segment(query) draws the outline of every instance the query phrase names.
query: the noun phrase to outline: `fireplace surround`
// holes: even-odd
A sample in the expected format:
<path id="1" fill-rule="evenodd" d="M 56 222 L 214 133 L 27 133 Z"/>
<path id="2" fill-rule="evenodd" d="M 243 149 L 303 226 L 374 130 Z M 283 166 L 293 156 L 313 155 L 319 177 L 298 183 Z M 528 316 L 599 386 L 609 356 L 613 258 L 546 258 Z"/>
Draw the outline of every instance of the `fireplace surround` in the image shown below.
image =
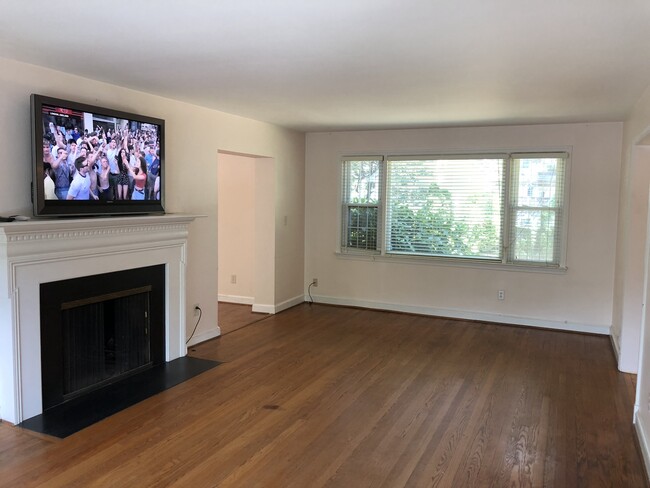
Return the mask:
<path id="1" fill-rule="evenodd" d="M 186 355 L 185 336 L 185 270 L 188 229 L 195 216 L 168 214 L 167 215 L 44 220 L 0 224 L 0 419 L 16 424 L 43 413 L 41 366 L 40 297 L 40 284 L 149 266 L 165 265 L 164 360 L 168 362 Z"/>

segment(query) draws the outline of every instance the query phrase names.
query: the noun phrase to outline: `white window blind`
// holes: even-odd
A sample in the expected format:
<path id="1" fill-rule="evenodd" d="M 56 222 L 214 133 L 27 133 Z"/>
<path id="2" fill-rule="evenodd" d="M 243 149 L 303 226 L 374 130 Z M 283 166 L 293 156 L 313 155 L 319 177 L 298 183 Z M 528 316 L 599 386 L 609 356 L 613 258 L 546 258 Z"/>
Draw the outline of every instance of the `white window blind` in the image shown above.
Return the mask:
<path id="1" fill-rule="evenodd" d="M 451 259 L 481 261 L 487 263 L 533 267 L 564 268 L 567 226 L 567 182 L 569 154 L 564 152 L 532 153 L 525 153 L 350 157 L 343 158 L 342 185 L 342 252 L 370 253 L 388 255 L 408 255 Z"/>
<path id="2" fill-rule="evenodd" d="M 537 264 L 555 266 L 560 266 L 565 213 L 565 179 L 567 153 L 555 154 L 513 154 L 511 170 L 509 234 L 508 245 L 508 261 L 514 263 Z"/>
<path id="3" fill-rule="evenodd" d="M 448 156 L 436 157 L 390 157 L 387 166 L 386 253 L 481 259 L 500 261 L 502 254 L 502 224 L 504 220 L 505 178 L 506 155 L 462 155 Z"/>
<path id="4" fill-rule="evenodd" d="M 379 243 L 379 229 L 381 190 L 382 157 L 358 157 L 344 158 L 342 176 L 343 201 L 342 212 L 342 251 L 347 252 L 356 250 L 377 252 Z"/>

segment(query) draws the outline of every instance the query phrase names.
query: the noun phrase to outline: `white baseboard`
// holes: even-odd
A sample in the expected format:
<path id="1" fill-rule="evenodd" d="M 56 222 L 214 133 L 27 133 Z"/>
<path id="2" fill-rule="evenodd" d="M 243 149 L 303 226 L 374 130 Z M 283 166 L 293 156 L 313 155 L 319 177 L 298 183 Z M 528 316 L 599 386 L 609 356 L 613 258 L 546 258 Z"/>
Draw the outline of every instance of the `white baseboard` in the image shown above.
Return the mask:
<path id="1" fill-rule="evenodd" d="M 650 439 L 648 439 L 648 431 L 641 418 L 635 413 L 634 419 L 634 423 L 635 429 L 637 436 L 639 445 L 641 450 L 644 463 L 648 477 L 650 477 Z"/>
<path id="2" fill-rule="evenodd" d="M 275 314 L 276 307 L 274 305 L 264 304 L 253 304 L 252 307 L 252 312 L 261 313 L 271 314 Z"/>
<path id="3" fill-rule="evenodd" d="M 280 303 L 276 305 L 260 304 L 253 304 L 252 309 L 253 312 L 272 314 L 278 313 L 282 311 L 304 302 L 305 300 L 304 296 L 300 295 Z"/>
<path id="4" fill-rule="evenodd" d="M 199 343 L 215 338 L 221 335 L 221 331 L 219 327 L 217 327 L 208 331 L 201 332 L 200 334 L 195 334 L 192 338 L 187 345 L 188 348 Z"/>
<path id="5" fill-rule="evenodd" d="M 576 332 L 581 332 L 605 335 L 610 335 L 610 326 L 606 326 L 554 321 L 522 316 L 469 311 L 463 310 L 409 305 L 325 296 L 312 295 L 312 299 L 316 303 L 351 306 L 435 316 L 509 324 Z M 306 302 L 309 297 L 305 297 Z"/>
<path id="6" fill-rule="evenodd" d="M 618 337 L 614 334 L 610 334 L 610 338 L 615 356 L 617 365 L 619 364 L 620 360 L 620 346 L 618 341 Z"/>
<path id="7" fill-rule="evenodd" d="M 304 296 L 300 295 L 280 303 L 275 308 L 277 313 L 290 308 L 299 304 L 304 303 L 305 299 Z"/>
<path id="8" fill-rule="evenodd" d="M 249 305 L 253 305 L 254 301 L 254 297 L 240 296 L 230 295 L 226 295 L 218 294 L 218 301 L 230 303 L 242 304 Z"/>

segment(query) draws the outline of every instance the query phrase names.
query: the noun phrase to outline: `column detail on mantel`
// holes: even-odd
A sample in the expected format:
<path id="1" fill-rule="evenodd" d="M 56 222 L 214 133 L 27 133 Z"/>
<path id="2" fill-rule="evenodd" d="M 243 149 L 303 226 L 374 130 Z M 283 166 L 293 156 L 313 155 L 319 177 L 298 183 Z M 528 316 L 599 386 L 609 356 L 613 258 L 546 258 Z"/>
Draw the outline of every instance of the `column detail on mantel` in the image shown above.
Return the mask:
<path id="1" fill-rule="evenodd" d="M 156 216 L 143 216 L 37 220 L 0 224 L 0 419 L 16 424 L 42 413 L 40 316 L 39 304 L 40 284 L 74 278 L 162 264 L 166 265 L 165 306 L 165 360 L 169 361 L 186 355 L 185 336 L 185 277 L 188 228 L 196 216 L 168 214 Z"/>

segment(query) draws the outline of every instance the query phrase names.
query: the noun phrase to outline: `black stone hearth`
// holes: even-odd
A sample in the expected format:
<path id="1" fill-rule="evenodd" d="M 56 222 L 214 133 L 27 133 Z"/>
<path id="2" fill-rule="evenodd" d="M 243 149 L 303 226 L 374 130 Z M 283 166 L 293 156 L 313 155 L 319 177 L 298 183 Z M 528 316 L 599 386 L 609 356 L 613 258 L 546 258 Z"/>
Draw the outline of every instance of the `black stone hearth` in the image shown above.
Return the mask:
<path id="1" fill-rule="evenodd" d="M 185 381 L 218 365 L 218 362 L 186 356 L 167 363 L 155 366 L 143 372 L 125 378 L 119 381 L 81 396 L 65 402 L 19 424 L 23 428 L 60 438 L 64 438 L 105 418 Z"/>
<path id="2" fill-rule="evenodd" d="M 40 285 L 42 414 L 24 421 L 19 426 L 42 433 L 62 438 L 191 378 L 219 364 L 213 361 L 187 357 L 165 363 L 165 310 L 166 266 L 163 264 L 45 283 Z"/>

